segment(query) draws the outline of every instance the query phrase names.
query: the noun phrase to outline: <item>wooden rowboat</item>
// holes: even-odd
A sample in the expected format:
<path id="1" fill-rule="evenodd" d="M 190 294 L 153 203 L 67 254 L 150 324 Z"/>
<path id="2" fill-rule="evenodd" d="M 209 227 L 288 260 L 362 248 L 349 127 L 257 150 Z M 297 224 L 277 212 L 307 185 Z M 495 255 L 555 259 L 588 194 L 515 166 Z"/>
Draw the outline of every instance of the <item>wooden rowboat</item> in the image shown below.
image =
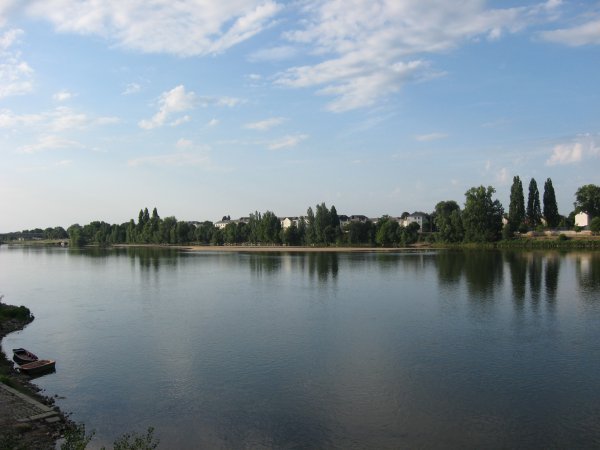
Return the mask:
<path id="1" fill-rule="evenodd" d="M 39 359 L 36 355 L 23 348 L 13 349 L 13 360 L 21 365 L 33 362 Z"/>
<path id="2" fill-rule="evenodd" d="M 55 360 L 38 360 L 36 361 L 21 365 L 19 368 L 20 371 L 29 375 L 39 375 L 45 373 L 50 372 L 55 370 Z"/>

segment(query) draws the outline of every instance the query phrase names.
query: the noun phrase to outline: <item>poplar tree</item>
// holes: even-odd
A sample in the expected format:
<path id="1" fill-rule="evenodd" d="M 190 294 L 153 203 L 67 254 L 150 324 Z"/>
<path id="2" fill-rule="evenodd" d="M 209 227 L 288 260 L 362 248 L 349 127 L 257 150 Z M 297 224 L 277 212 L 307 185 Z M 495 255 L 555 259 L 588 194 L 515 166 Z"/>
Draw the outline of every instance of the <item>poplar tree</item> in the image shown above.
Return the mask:
<path id="1" fill-rule="evenodd" d="M 555 192 L 550 178 L 548 178 L 545 183 L 544 187 L 543 202 L 543 215 L 546 221 L 547 226 L 553 228 L 558 226 L 560 219 L 556 201 Z"/>
<path id="2" fill-rule="evenodd" d="M 522 224 L 525 217 L 525 210 L 523 188 L 522 183 L 518 175 L 513 178 L 513 183 L 511 187 L 509 210 L 508 225 L 512 234 L 519 229 Z"/>
<path id="3" fill-rule="evenodd" d="M 541 223 L 541 212 L 539 195 L 539 191 L 537 187 L 537 184 L 534 178 L 532 178 L 529 185 L 529 191 L 527 207 L 526 214 L 527 222 L 530 227 L 534 228 Z"/>

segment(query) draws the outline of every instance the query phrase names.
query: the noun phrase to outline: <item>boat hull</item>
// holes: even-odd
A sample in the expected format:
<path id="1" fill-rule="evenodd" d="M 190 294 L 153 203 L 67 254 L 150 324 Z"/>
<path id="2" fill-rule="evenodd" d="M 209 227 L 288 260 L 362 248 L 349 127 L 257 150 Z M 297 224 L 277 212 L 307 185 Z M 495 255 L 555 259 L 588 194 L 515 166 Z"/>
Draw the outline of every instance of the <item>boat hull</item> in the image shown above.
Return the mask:
<path id="1" fill-rule="evenodd" d="M 13 360 L 20 365 L 30 363 L 38 360 L 39 358 L 34 354 L 23 348 L 19 348 L 17 349 L 13 349 Z"/>
<path id="2" fill-rule="evenodd" d="M 55 371 L 55 360 L 39 360 L 33 362 L 21 365 L 19 368 L 20 371 L 26 374 L 33 376 L 39 375 Z"/>

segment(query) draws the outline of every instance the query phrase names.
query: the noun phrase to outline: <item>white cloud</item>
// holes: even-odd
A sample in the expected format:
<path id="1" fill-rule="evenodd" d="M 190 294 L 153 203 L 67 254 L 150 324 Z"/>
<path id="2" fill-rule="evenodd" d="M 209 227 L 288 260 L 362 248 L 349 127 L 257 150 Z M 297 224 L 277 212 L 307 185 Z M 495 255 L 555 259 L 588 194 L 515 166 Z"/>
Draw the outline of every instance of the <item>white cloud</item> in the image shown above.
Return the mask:
<path id="1" fill-rule="evenodd" d="M 294 135 L 288 135 L 280 139 L 273 141 L 268 145 L 268 149 L 273 150 L 277 150 L 281 149 L 294 147 L 300 143 L 308 138 L 308 135 L 304 134 L 298 134 Z"/>
<path id="2" fill-rule="evenodd" d="M 572 142 L 558 144 L 554 146 L 551 156 L 545 163 L 550 166 L 579 163 L 587 157 L 591 157 L 600 156 L 600 146 L 597 142 L 597 136 L 587 134 L 579 136 Z"/>
<path id="3" fill-rule="evenodd" d="M 181 152 L 177 153 L 151 156 L 141 157 L 127 161 L 129 166 L 136 167 L 146 165 L 163 167 L 164 166 L 182 167 L 193 166 L 205 166 L 210 164 L 210 159 L 206 154 L 189 152 Z"/>
<path id="4" fill-rule="evenodd" d="M 193 144 L 194 143 L 190 140 L 182 138 L 181 138 L 177 141 L 176 146 L 179 148 L 184 148 L 191 147 Z"/>
<path id="5" fill-rule="evenodd" d="M 173 127 L 181 125 L 181 124 L 189 122 L 191 119 L 192 118 L 188 115 L 185 115 L 169 123 L 169 125 Z"/>
<path id="6" fill-rule="evenodd" d="M 216 126 L 221 122 L 218 119 L 214 118 L 207 122 L 206 126 L 211 128 Z"/>
<path id="7" fill-rule="evenodd" d="M 0 35 L 0 99 L 9 96 L 27 94 L 33 90 L 32 75 L 33 77 L 33 69 L 21 57 L 20 52 L 10 49 L 24 32 L 19 29 L 11 29 Z"/>
<path id="8" fill-rule="evenodd" d="M 244 102 L 244 100 L 237 98 L 223 96 L 225 97 L 201 97 L 199 100 L 199 105 L 205 107 L 213 106 L 222 107 L 233 107 Z"/>
<path id="9" fill-rule="evenodd" d="M 300 22 L 305 26 L 284 34 L 290 42 L 313 46 L 313 53 L 322 60 L 314 64 L 292 67 L 276 76 L 276 83 L 295 88 L 318 88 L 317 93 L 334 98 L 327 106 L 330 111 L 339 112 L 373 105 L 382 99 L 399 91 L 408 81 L 426 79 L 433 75 L 426 55 L 449 51 L 470 40 L 497 39 L 505 34 L 518 32 L 530 24 L 550 16 L 557 5 L 556 0 L 527 7 L 486 9 L 486 2 L 479 0 L 465 0 L 457 3 L 444 0 L 350 0 L 346 1 L 306 0 L 302 10 L 306 19 Z"/>
<path id="10" fill-rule="evenodd" d="M 281 117 L 275 117 L 256 122 L 245 124 L 243 128 L 250 129 L 260 131 L 266 131 L 278 125 L 279 125 L 285 121 L 285 119 Z"/>
<path id="11" fill-rule="evenodd" d="M 508 184 L 509 178 L 508 172 L 506 168 L 501 168 L 496 174 L 495 178 L 496 182 L 502 185 Z"/>
<path id="12" fill-rule="evenodd" d="M 574 143 L 572 144 L 559 144 L 554 147 L 553 152 L 551 156 L 547 161 L 547 165 L 561 165 L 575 163 L 581 161 L 583 154 L 583 147 L 581 143 Z"/>
<path id="13" fill-rule="evenodd" d="M 447 134 L 443 133 L 431 133 L 427 134 L 419 135 L 415 136 L 415 140 L 421 142 L 426 142 L 438 140 L 447 138 L 448 136 Z"/>
<path id="14" fill-rule="evenodd" d="M 542 39 L 547 41 L 575 47 L 577 46 L 592 45 L 600 45 L 600 18 L 595 19 L 574 27 L 542 32 L 541 35 Z"/>
<path id="15" fill-rule="evenodd" d="M 185 88 L 182 84 L 169 91 L 162 93 L 158 101 L 159 107 L 158 111 L 150 120 L 143 120 L 139 122 L 139 126 L 144 129 L 152 129 L 164 125 L 169 116 L 175 113 L 181 112 L 192 109 L 196 102 L 196 96 L 194 92 L 186 92 Z"/>
<path id="16" fill-rule="evenodd" d="M 23 153 L 30 154 L 48 150 L 60 149 L 79 148 L 83 147 L 80 143 L 54 135 L 41 136 L 36 143 L 23 146 L 18 149 L 18 153 Z"/>
<path id="17" fill-rule="evenodd" d="M 252 53 L 247 57 L 250 62 L 257 62 L 280 61 L 287 60 L 292 58 L 297 55 L 297 51 L 294 46 L 285 45 L 279 46 L 271 47 L 259 50 Z"/>
<path id="18" fill-rule="evenodd" d="M 32 127 L 32 131 L 42 130 L 53 132 L 59 132 L 74 129 L 80 129 L 91 126 L 98 125 L 100 126 L 113 124 L 119 122 L 119 119 L 115 117 L 100 117 L 96 118 L 90 117 L 83 113 L 75 111 L 67 107 L 58 107 L 53 110 L 36 114 L 15 114 L 11 111 L 6 109 L 0 111 L 0 128 L 5 128 Z"/>
<path id="19" fill-rule="evenodd" d="M 139 0 L 128 1 L 114 0 L 97 1 L 63 0 L 30 0 L 20 7 L 31 16 L 51 22 L 59 32 L 66 32 L 87 35 L 98 35 L 126 48 L 149 53 L 167 53 L 185 56 L 213 54 L 221 52 L 256 35 L 272 24 L 274 18 L 282 7 L 272 0 L 230 0 L 222 2 L 154 0 L 150 2 Z"/>
<path id="20" fill-rule="evenodd" d="M 52 97 L 55 101 L 59 101 L 60 102 L 68 100 L 73 97 L 72 93 L 66 90 L 61 90 L 53 95 Z"/>
<path id="21" fill-rule="evenodd" d="M 131 95 L 137 93 L 141 91 L 141 85 L 137 83 L 128 83 L 121 95 Z"/>

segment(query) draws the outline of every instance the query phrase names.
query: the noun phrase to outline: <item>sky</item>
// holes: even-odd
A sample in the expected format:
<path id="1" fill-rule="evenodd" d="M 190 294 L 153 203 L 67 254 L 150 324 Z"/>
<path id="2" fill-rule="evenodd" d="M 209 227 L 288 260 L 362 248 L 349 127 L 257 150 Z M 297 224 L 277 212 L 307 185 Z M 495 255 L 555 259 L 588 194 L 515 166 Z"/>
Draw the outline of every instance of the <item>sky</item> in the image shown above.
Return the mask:
<path id="1" fill-rule="evenodd" d="M 600 182 L 600 1 L 368 0 L 319 1 L 217 0 L 0 0 L 0 232 L 88 223 L 97 219 L 119 224 L 136 217 L 140 208 L 157 208 L 161 217 L 175 216 L 180 220 L 220 220 L 225 214 L 235 218 L 269 210 L 280 216 L 305 214 L 308 207 L 322 202 L 335 206 L 339 214 L 361 214 L 373 217 L 417 211 L 432 212 L 439 201 L 454 200 L 463 206 L 466 192 L 472 186 L 492 185 L 506 210 L 513 176 L 519 175 L 526 190 L 533 177 L 542 195 L 545 179 L 552 178 L 561 215 L 572 211 L 577 187 Z"/>

